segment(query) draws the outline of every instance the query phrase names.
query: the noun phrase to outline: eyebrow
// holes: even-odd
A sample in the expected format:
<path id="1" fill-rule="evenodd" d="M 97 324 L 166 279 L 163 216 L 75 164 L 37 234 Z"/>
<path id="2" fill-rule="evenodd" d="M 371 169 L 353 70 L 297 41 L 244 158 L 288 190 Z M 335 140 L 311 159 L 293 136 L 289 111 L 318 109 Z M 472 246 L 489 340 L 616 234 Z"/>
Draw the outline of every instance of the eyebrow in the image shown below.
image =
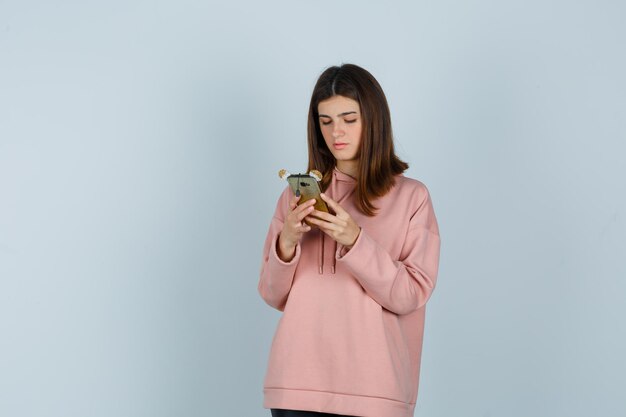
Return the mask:
<path id="1" fill-rule="evenodd" d="M 354 114 L 358 113 L 355 111 L 347 111 L 349 112 L 344 112 L 337 115 L 337 117 L 341 117 L 346 115 L 354 113 Z M 323 114 L 319 114 L 319 117 L 326 117 L 330 118 L 330 116 Z"/>

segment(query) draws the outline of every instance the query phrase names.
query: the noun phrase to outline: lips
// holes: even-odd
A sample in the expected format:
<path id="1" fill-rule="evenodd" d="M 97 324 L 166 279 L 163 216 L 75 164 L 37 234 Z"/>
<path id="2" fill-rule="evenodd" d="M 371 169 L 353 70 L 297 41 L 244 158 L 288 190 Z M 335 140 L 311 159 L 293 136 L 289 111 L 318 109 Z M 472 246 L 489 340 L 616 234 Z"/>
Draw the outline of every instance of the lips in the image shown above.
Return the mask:
<path id="1" fill-rule="evenodd" d="M 335 149 L 341 149 L 345 148 L 348 144 L 346 143 L 334 143 L 333 145 Z"/>

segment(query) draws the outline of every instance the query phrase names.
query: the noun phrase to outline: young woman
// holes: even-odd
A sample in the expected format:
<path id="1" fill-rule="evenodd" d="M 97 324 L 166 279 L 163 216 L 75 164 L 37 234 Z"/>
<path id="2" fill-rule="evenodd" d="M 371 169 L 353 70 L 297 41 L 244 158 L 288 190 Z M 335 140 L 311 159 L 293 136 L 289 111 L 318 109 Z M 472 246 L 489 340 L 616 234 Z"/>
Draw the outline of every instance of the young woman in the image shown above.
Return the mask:
<path id="1" fill-rule="evenodd" d="M 351 63 L 326 69 L 317 80 L 311 99 L 308 118 L 308 140 L 309 160 L 306 172 L 316 169 L 323 173 L 321 196 L 333 214 L 314 210 L 312 201 L 297 205 L 298 199 L 287 185 L 279 197 L 264 245 L 258 291 L 267 304 L 283 312 L 273 339 L 264 384 L 264 408 L 269 408 L 273 417 L 353 416 L 362 417 L 413 417 L 417 396 L 426 303 L 434 289 L 438 271 L 440 243 L 438 226 L 428 189 L 422 182 L 402 175 L 409 166 L 395 155 L 388 104 L 380 85 L 368 71 Z"/>

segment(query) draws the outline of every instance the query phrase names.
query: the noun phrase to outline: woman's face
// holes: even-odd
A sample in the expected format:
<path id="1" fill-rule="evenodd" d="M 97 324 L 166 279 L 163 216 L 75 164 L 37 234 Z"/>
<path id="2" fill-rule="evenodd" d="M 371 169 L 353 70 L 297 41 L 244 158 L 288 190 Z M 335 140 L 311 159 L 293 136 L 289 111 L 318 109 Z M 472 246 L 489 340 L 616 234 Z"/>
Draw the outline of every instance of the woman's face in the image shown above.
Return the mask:
<path id="1" fill-rule="evenodd" d="M 362 128 L 362 120 L 360 111 L 360 107 L 357 101 L 340 95 L 336 95 L 319 103 L 318 106 L 319 122 L 320 128 L 326 144 L 337 161 L 349 161 L 358 159 Z"/>

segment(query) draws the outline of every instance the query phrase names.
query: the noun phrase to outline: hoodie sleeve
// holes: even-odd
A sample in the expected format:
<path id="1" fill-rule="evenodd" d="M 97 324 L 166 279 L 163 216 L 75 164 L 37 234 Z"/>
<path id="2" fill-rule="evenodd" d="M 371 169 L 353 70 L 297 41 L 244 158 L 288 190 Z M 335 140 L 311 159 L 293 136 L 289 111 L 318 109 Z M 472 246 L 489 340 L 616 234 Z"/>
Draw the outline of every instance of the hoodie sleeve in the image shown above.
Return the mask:
<path id="1" fill-rule="evenodd" d="M 281 231 L 292 194 L 288 185 L 279 198 L 266 237 L 263 250 L 263 256 L 260 271 L 260 278 L 258 284 L 258 291 L 260 295 L 267 304 L 282 312 L 285 306 L 287 298 L 291 288 L 295 271 L 300 257 L 301 250 L 299 242 L 296 246 L 294 258 L 290 262 L 285 262 L 278 257 L 277 250 L 277 244 L 279 235 Z"/>
<path id="2" fill-rule="evenodd" d="M 346 252 L 341 248 L 336 255 L 337 260 L 348 267 L 367 293 L 371 297 L 384 308 L 397 314 L 408 314 L 425 305 L 434 289 L 438 272 L 440 245 L 440 238 L 436 219 L 428 190 L 424 186 L 417 209 L 410 218 L 409 226 L 401 252 L 398 260 L 394 260 L 387 251 L 362 229 L 354 245 Z"/>

